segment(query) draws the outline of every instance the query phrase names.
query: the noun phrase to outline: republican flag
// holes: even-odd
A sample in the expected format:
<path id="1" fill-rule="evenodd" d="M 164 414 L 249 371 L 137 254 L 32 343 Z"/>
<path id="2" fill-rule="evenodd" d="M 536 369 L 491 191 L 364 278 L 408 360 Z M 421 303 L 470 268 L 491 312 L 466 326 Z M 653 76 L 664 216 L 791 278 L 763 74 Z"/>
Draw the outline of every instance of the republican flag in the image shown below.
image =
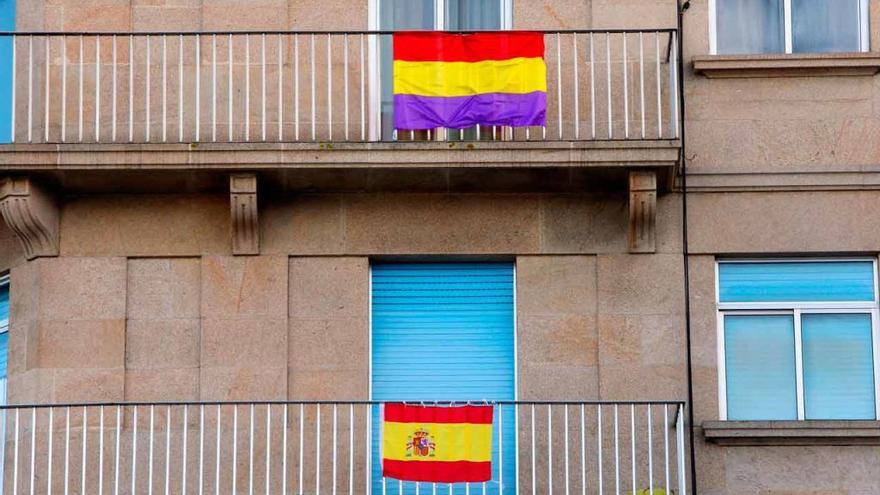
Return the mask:
<path id="1" fill-rule="evenodd" d="M 408 481 L 451 483 L 464 482 L 482 482 L 491 480 L 491 460 L 493 413 L 493 406 L 430 407 L 391 403 L 384 405 L 384 416 L 382 436 L 382 476 Z"/>
<path id="2" fill-rule="evenodd" d="M 489 33 L 457 34 L 438 32 L 402 32 L 393 34 L 393 60 L 394 128 L 404 130 L 420 130 L 438 128 L 468 128 L 476 125 L 521 127 L 546 125 L 546 65 L 544 59 L 544 38 L 542 33 L 505 31 Z"/>

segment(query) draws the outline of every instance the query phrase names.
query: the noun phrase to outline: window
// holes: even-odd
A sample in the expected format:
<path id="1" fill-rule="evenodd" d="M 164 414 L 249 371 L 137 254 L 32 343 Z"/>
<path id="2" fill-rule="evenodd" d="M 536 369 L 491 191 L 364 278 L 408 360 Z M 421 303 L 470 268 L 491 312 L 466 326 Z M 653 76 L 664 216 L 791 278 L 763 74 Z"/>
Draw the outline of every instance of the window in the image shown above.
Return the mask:
<path id="1" fill-rule="evenodd" d="M 516 400 L 515 269 L 512 263 L 379 263 L 371 266 L 371 384 L 370 389 L 371 399 L 388 401 L 477 400 Z M 501 422 L 502 409 L 497 408 L 493 436 L 493 480 L 481 486 L 462 483 L 433 488 L 443 495 L 466 495 L 477 490 L 486 495 L 499 495 L 499 477 L 503 475 L 505 488 L 516 486 L 516 450 L 515 411 L 511 408 L 504 409 Z M 377 407 L 373 415 L 373 453 L 372 470 L 373 493 L 385 493 L 385 483 L 381 474 L 380 441 L 380 413 Z M 395 483 L 387 488 L 390 495 L 415 495 L 432 493 L 432 484 L 402 484 Z"/>
<path id="2" fill-rule="evenodd" d="M 11 142 L 12 78 L 11 62 L 12 58 L 12 40 L 10 36 L 0 37 L 0 143 L 6 143 Z M 15 27 L 15 0 L 0 0 L 0 31 L 13 31 Z"/>
<path id="3" fill-rule="evenodd" d="M 5 404 L 6 394 L 7 364 L 9 319 L 10 311 L 10 303 L 9 280 L 8 275 L 0 275 L 0 405 Z"/>
<path id="4" fill-rule="evenodd" d="M 868 0 L 710 0 L 710 49 L 713 54 L 805 53 L 869 51 L 868 21 Z"/>
<path id="5" fill-rule="evenodd" d="M 371 28 L 388 31 L 399 30 L 480 30 L 509 29 L 511 24 L 511 0 L 373 0 L 370 5 L 375 9 L 371 19 Z M 381 81 L 381 94 L 372 98 L 378 98 L 381 111 L 381 122 L 373 123 L 373 128 L 380 128 L 383 139 L 392 139 L 396 137 L 393 127 L 393 87 L 391 82 L 392 66 L 392 36 L 381 36 L 379 42 L 378 67 L 373 67 Z M 450 130 L 450 140 L 463 137 L 462 131 Z M 428 136 L 399 136 L 400 139 L 426 138 Z"/>
<path id="6" fill-rule="evenodd" d="M 855 420 L 878 419 L 880 371 L 880 337 L 878 333 L 877 263 L 870 259 L 838 260 L 808 260 L 777 261 L 718 261 L 717 268 L 719 401 L 722 420 Z"/>
<path id="7" fill-rule="evenodd" d="M 0 275 L 0 405 L 7 405 L 7 399 L 8 351 L 9 337 L 8 330 L 9 326 L 10 306 L 9 275 Z M 5 449 L 0 449 L 0 486 L 2 486 L 5 460 Z M 5 438 L 6 412 L 5 410 L 0 413 L 0 437 Z"/>

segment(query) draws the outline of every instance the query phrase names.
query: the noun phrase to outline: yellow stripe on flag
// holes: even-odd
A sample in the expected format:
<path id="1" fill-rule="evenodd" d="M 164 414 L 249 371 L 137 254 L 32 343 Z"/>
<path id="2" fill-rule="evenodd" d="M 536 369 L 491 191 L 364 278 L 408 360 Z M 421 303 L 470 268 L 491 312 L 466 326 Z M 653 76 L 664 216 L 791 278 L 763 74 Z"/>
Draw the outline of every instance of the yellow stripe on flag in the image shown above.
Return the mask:
<path id="1" fill-rule="evenodd" d="M 547 90 L 546 77 L 546 66 L 543 58 L 515 58 L 501 61 L 490 60 L 477 62 L 418 62 L 397 60 L 393 62 L 394 86 L 394 94 L 405 94 L 448 97 L 492 93 L 523 94 Z"/>
<path id="2" fill-rule="evenodd" d="M 450 423 L 409 423 L 385 422 L 383 432 L 383 458 L 402 461 L 460 461 L 483 462 L 491 461 L 492 431 L 492 424 Z M 420 430 L 427 432 L 426 439 L 434 447 L 418 452 L 413 445 L 414 434 Z"/>

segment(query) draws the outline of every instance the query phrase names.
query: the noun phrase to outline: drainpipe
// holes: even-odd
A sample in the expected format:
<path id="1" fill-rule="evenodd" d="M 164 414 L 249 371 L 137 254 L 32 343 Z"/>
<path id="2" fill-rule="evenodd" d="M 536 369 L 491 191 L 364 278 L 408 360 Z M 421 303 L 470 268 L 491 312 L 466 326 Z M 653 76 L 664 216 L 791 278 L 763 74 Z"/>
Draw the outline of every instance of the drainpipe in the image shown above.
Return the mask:
<path id="1" fill-rule="evenodd" d="M 690 424 L 688 428 L 691 489 L 693 495 L 698 495 L 694 429 L 694 407 L 692 349 L 689 268 L 687 186 L 686 141 L 685 137 L 686 133 L 684 119 L 686 102 L 684 96 L 684 53 L 683 16 L 690 6 L 690 0 L 681 1 L 677 0 L 677 26 L 679 35 L 678 52 L 678 92 L 680 115 L 680 140 L 681 144 L 679 161 L 681 174 L 682 208 L 682 240 L 683 262 L 686 350 L 688 420 Z"/>

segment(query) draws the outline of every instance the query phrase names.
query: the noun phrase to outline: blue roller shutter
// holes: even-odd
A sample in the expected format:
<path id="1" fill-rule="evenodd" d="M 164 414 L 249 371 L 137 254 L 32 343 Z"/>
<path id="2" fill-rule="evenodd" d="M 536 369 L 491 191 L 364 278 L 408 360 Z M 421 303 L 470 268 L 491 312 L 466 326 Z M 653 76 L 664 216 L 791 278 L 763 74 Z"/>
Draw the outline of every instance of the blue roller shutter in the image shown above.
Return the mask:
<path id="1" fill-rule="evenodd" d="M 11 141 L 12 82 L 12 53 L 13 45 L 11 36 L 0 37 L 0 143 L 7 143 Z M 0 31 L 14 31 L 16 14 L 16 0 L 0 0 Z"/>
<path id="2" fill-rule="evenodd" d="M 385 401 L 456 400 L 515 400 L 514 319 L 514 266 L 510 263 L 424 263 L 420 264 L 377 264 L 372 267 L 372 399 Z M 513 408 L 507 407 L 503 417 L 504 475 L 505 493 L 513 493 L 515 485 L 515 431 Z M 373 418 L 373 493 L 382 494 L 379 448 L 379 416 L 377 408 Z M 493 449 L 493 481 L 487 484 L 487 493 L 498 494 L 498 413 L 496 409 Z M 397 481 L 389 480 L 388 493 L 399 493 Z M 405 493 L 415 493 L 415 484 L 408 482 L 404 488 Z M 455 495 L 465 494 L 462 485 L 453 487 Z M 429 493 L 430 484 L 423 484 L 421 493 Z M 444 485 L 437 493 L 449 494 L 449 488 Z M 471 486 L 480 493 L 483 486 Z"/>

